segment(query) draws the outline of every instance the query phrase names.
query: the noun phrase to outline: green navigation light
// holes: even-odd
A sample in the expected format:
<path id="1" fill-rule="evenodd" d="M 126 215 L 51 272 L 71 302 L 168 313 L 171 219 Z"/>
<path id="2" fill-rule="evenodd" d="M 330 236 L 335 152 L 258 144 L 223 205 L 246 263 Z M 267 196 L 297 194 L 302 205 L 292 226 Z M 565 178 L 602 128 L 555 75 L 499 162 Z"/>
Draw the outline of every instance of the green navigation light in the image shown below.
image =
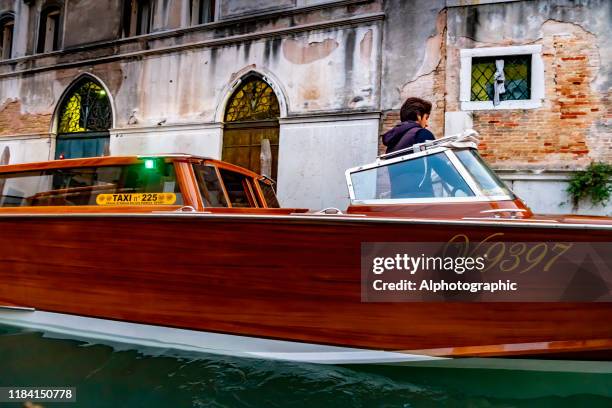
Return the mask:
<path id="1" fill-rule="evenodd" d="M 151 159 L 146 159 L 144 163 L 145 163 L 145 168 L 148 169 L 154 169 L 155 167 L 155 161 Z"/>

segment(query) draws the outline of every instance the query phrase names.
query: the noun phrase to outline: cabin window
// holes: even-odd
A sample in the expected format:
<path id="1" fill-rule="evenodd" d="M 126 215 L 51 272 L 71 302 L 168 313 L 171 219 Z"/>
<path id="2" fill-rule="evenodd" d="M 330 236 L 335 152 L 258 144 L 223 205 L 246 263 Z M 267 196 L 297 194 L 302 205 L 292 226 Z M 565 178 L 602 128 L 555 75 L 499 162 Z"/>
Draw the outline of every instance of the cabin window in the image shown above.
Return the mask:
<path id="1" fill-rule="evenodd" d="M 420 199 L 460 197 L 474 196 L 474 192 L 469 187 L 465 181 L 452 164 L 444 152 L 428 155 L 357 172 L 351 174 L 351 180 L 356 201 L 357 200 L 390 199 Z"/>
<path id="2" fill-rule="evenodd" d="M 249 185 L 247 176 L 239 173 L 223 169 L 220 169 L 220 173 L 229 199 L 232 207 L 256 207 L 251 188 Z"/>
<path id="3" fill-rule="evenodd" d="M 456 155 L 479 186 L 483 194 L 487 196 L 512 196 L 511 192 L 505 185 L 489 167 L 477 152 L 472 150 L 462 150 L 454 152 Z"/>
<path id="4" fill-rule="evenodd" d="M 279 208 L 280 206 L 274 190 L 271 182 L 262 180 L 258 180 L 259 186 L 262 192 L 268 208 Z"/>
<path id="5" fill-rule="evenodd" d="M 227 203 L 220 180 L 215 167 L 210 165 L 195 165 L 194 168 L 205 207 L 228 207 Z"/>
<path id="6" fill-rule="evenodd" d="M 0 174 L 0 207 L 47 206 L 80 206 L 109 204 L 98 199 L 101 194 L 107 195 L 118 194 L 127 196 L 139 193 L 168 193 L 163 197 L 168 199 L 163 203 L 167 204 L 171 201 L 178 206 L 184 203 L 176 178 L 173 164 L 151 159 L 142 164 L 119 166 L 87 167 L 79 168 L 53 169 L 4 174 Z M 150 197 L 157 198 L 157 194 Z"/>

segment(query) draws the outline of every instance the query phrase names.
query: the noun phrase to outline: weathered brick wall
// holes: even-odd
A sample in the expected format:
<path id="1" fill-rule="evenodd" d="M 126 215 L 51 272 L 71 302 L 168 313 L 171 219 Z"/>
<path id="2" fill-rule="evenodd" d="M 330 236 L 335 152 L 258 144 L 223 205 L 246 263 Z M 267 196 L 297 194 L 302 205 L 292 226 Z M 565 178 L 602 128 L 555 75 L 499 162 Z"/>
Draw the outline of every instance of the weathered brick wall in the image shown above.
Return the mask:
<path id="1" fill-rule="evenodd" d="M 542 25 L 543 37 L 541 41 L 545 71 L 545 99 L 541 108 L 524 110 L 473 111 L 474 128 L 481 134 L 481 154 L 498 168 L 510 168 L 571 169 L 583 167 L 593 160 L 612 162 L 612 139 L 605 123 L 610 118 L 609 95 L 596 90 L 594 82 L 601 64 L 597 42 L 593 34 L 574 24 L 549 21 Z"/>
<path id="2" fill-rule="evenodd" d="M 386 149 L 382 142 L 382 135 L 386 132 L 391 129 L 395 126 L 400 123 L 400 114 L 399 110 L 393 110 L 389 111 L 383 112 L 381 119 L 381 123 L 379 137 L 379 145 L 378 154 L 384 154 Z"/>
<path id="3" fill-rule="evenodd" d="M 19 100 L 11 99 L 0 105 L 0 136 L 13 135 L 45 134 L 49 132 L 51 121 L 51 114 L 33 114 L 21 112 L 21 104 Z"/>

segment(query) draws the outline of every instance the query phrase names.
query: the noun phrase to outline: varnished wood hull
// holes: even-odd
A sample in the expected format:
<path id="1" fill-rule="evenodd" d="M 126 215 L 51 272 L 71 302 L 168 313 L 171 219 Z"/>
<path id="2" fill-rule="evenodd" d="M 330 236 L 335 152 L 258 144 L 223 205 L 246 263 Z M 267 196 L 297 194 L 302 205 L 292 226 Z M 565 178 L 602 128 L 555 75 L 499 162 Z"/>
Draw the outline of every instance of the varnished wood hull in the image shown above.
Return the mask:
<path id="1" fill-rule="evenodd" d="M 179 328 L 312 343 L 440 356 L 526 357 L 536 355 L 575 358 L 592 353 L 608 358 L 612 349 L 612 305 L 608 303 L 361 303 L 360 242 L 406 241 L 446 241 L 457 233 L 466 231 L 466 225 L 446 223 L 415 223 L 317 217 L 208 215 L 113 215 L 91 214 L 63 216 L 0 216 L 0 304 L 31 307 L 37 310 Z M 473 240 L 482 239 L 502 228 L 508 241 L 530 240 L 547 242 L 552 235 L 558 241 L 582 240 L 575 230 L 535 228 L 482 226 L 472 225 L 469 231 Z M 593 230 L 581 238 L 586 241 L 611 241 L 610 231 Z"/>

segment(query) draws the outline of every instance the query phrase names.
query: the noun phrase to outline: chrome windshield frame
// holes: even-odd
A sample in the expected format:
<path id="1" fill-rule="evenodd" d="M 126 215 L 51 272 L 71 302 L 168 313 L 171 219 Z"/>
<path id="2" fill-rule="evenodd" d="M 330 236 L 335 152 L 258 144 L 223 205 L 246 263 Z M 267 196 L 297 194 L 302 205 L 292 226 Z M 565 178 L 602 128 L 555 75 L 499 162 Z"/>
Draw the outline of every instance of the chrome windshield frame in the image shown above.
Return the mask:
<path id="1" fill-rule="evenodd" d="M 466 143 L 459 146 L 446 145 L 444 146 L 433 146 L 430 148 L 393 157 L 385 160 L 384 156 L 378 157 L 375 162 L 357 167 L 346 169 L 345 174 L 351 204 L 364 205 L 381 204 L 385 205 L 392 204 L 447 203 L 476 202 L 485 202 L 511 200 L 515 198 L 511 195 L 488 196 L 484 194 L 478 183 L 455 154 L 455 150 L 461 150 L 470 149 L 477 150 L 477 143 Z M 406 198 L 373 199 L 361 200 L 355 199 L 355 193 L 352 181 L 351 175 L 355 173 L 385 166 L 400 162 L 414 159 L 425 156 L 433 155 L 439 153 L 444 153 L 461 177 L 474 193 L 474 196 L 456 197 Z"/>
<path id="2" fill-rule="evenodd" d="M 464 169 L 466 173 L 477 185 L 481 195 L 484 196 L 488 196 L 490 195 L 485 194 L 477 180 L 467 168 L 461 159 L 456 155 L 455 151 L 464 151 L 466 150 L 471 151 L 472 154 L 475 153 L 476 158 L 481 164 L 487 168 L 492 175 L 496 182 L 501 183 L 504 187 L 510 194 L 506 195 L 502 195 L 501 197 L 507 197 L 512 200 L 516 199 L 516 195 L 509 186 L 506 185 L 499 177 L 486 163 L 479 154 L 477 146 L 471 146 L 468 148 L 460 148 L 452 149 L 453 153 L 453 157 L 457 160 L 457 165 Z M 491 197 L 499 197 L 501 196 L 490 196 Z"/>

